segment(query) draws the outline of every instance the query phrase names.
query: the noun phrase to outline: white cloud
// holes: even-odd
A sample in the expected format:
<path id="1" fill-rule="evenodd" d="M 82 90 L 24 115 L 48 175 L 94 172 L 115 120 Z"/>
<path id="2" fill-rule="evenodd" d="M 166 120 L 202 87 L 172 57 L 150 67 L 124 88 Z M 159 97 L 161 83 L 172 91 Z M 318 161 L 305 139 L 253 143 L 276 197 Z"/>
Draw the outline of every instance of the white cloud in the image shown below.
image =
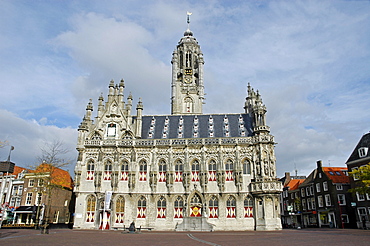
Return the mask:
<path id="1" fill-rule="evenodd" d="M 61 128 L 54 126 L 47 126 L 39 124 L 36 120 L 25 120 L 14 114 L 5 110 L 0 110 L 0 120 L 3 124 L 0 124 L 0 140 L 7 140 L 8 146 L 15 146 L 14 150 L 11 154 L 11 161 L 22 167 L 30 167 L 35 165 L 37 157 L 41 155 L 41 147 L 43 147 L 45 143 L 50 143 L 56 140 L 62 140 L 64 148 L 68 149 L 69 153 L 66 155 L 66 159 L 72 160 L 72 164 L 67 167 L 71 174 L 73 174 L 74 167 L 74 163 L 76 159 L 76 150 L 75 152 L 77 137 L 77 133 L 75 129 L 71 128 Z M 0 157 L 2 160 L 6 160 L 9 153 L 9 147 L 0 148 Z M 45 120 L 41 119 L 42 123 Z"/>

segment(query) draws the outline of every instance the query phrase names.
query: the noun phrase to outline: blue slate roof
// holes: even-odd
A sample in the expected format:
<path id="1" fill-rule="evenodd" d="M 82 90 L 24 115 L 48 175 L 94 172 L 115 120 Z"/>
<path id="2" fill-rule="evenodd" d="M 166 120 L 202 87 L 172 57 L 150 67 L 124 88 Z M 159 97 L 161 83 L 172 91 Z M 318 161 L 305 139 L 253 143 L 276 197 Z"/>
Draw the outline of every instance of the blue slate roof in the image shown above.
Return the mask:
<path id="1" fill-rule="evenodd" d="M 232 137 L 247 137 L 253 135 L 252 126 L 252 118 L 247 114 L 208 114 L 206 115 L 177 115 L 143 116 L 142 121 L 142 139 L 163 139 L 186 138 Z"/>

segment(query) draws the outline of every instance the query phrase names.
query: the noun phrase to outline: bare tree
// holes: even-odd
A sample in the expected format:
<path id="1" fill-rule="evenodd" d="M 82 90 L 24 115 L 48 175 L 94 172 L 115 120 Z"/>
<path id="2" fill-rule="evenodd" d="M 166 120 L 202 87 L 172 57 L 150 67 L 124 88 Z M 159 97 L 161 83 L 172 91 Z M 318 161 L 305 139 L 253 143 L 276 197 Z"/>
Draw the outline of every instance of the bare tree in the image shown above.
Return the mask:
<path id="1" fill-rule="evenodd" d="M 49 143 L 45 143 L 43 147 L 39 148 L 41 149 L 41 155 L 37 157 L 38 164 L 42 163 L 46 163 L 54 167 L 61 168 L 66 166 L 70 164 L 71 160 L 66 160 L 62 157 L 70 151 L 64 147 L 64 143 L 62 141 L 58 140 L 53 140 L 53 142 Z"/>
<path id="2" fill-rule="evenodd" d="M 40 156 L 36 157 L 37 165 L 33 168 L 35 176 L 38 180 L 42 180 L 43 185 L 45 188 L 43 192 L 45 196 L 43 216 L 41 223 L 43 231 L 43 233 L 47 233 L 49 224 L 51 220 L 52 195 L 56 188 L 61 188 L 68 187 L 69 183 L 62 177 L 56 175 L 57 169 L 62 169 L 71 163 L 71 161 L 64 158 L 64 155 L 70 151 L 64 147 L 64 143 L 59 140 L 54 140 L 50 143 L 46 143 L 40 148 L 41 152 Z M 38 209 L 36 217 L 36 222 L 42 213 Z"/>
<path id="3" fill-rule="evenodd" d="M 5 141 L 0 140 L 0 148 L 2 148 L 8 145 L 8 143 L 9 142 Z"/>

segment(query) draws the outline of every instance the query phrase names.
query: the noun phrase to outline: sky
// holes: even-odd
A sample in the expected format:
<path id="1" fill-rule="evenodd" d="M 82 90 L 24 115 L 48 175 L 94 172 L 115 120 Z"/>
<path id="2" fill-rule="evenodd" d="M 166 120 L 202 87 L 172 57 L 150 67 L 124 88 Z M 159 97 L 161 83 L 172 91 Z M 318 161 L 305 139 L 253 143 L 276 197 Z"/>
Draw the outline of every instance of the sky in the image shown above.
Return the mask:
<path id="1" fill-rule="evenodd" d="M 187 11 L 192 12 L 189 25 L 201 47 L 205 59 L 204 74 L 206 100 L 203 109 L 204 113 L 242 113 L 248 84 L 259 91 L 267 108 L 267 123 L 276 142 L 277 174 L 280 178 L 287 172 L 300 175 L 308 175 L 316 166 L 316 160 L 322 160 L 324 166 L 344 166 L 351 153 L 363 135 L 370 131 L 370 1 L 277 1 L 251 0 L 247 1 L 195 0 L 172 1 L 120 0 L 103 1 L 95 0 L 32 0 L 0 0 L 0 141 L 6 141 L 7 145 L 0 149 L 0 160 L 6 160 L 12 145 L 11 160 L 19 166 L 26 167 L 33 165 L 41 154 L 41 148 L 57 140 L 63 142 L 65 148 L 71 151 L 64 157 L 72 161 L 67 170 L 73 175 L 76 159 L 77 129 L 85 113 L 86 105 L 91 97 L 96 110 L 98 97 L 102 94 L 106 97 L 110 80 L 125 80 L 125 96 L 132 92 L 135 106 L 142 97 L 145 115 L 170 115 L 171 58 L 172 53 L 187 27 L 186 18 Z"/>

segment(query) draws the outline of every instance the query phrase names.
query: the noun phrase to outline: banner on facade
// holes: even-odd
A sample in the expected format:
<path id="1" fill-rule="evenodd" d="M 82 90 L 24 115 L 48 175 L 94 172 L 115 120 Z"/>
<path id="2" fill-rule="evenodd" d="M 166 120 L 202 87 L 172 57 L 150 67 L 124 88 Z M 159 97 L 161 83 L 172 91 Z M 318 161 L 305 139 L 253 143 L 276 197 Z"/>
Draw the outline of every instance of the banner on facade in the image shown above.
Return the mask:
<path id="1" fill-rule="evenodd" d="M 112 195 L 112 191 L 106 191 L 105 198 L 105 203 L 104 210 L 109 210 L 110 208 L 110 203 Z"/>

